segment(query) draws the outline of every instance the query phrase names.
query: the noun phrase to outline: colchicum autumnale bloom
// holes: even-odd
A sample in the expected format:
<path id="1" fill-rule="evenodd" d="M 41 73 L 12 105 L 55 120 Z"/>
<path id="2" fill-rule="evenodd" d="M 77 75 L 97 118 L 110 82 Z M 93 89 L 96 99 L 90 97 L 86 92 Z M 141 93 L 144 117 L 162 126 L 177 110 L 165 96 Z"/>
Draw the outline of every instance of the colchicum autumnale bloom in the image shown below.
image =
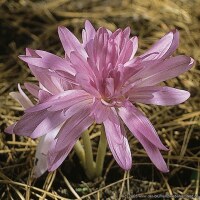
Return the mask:
<path id="1" fill-rule="evenodd" d="M 153 126 L 143 113 L 136 108 L 133 104 L 138 103 L 162 105 L 160 106 L 180 104 L 189 98 L 190 94 L 189 92 L 165 86 L 158 86 L 159 83 L 175 77 L 188 70 L 193 66 L 194 62 L 192 58 L 182 55 L 173 57 L 172 54 L 177 48 L 179 44 L 179 34 L 177 30 L 171 31 L 154 44 L 147 52 L 139 56 L 135 56 L 138 46 L 138 38 L 134 37 L 130 38 L 130 28 L 120 29 L 113 32 L 105 28 L 101 27 L 96 31 L 89 21 L 85 21 L 85 28 L 82 32 L 82 44 L 66 27 L 58 27 L 58 33 L 65 52 L 65 57 L 61 58 L 51 53 L 39 50 L 26 49 L 26 54 L 19 58 L 27 63 L 32 73 L 39 82 L 39 86 L 31 83 L 25 83 L 24 86 L 38 101 L 36 105 L 33 104 L 19 86 L 19 93 L 15 92 L 10 94 L 20 102 L 25 109 L 25 113 L 19 121 L 6 129 L 8 133 L 35 138 L 41 137 L 36 152 L 37 162 L 35 168 L 35 173 L 38 177 L 47 170 L 52 171 L 60 166 L 84 131 L 88 129 L 94 122 L 104 125 L 105 133 L 109 147 L 117 163 L 125 170 L 129 170 L 132 165 L 132 158 L 130 149 L 126 135 L 124 125 L 125 124 L 131 132 L 143 146 L 151 160 L 158 169 L 163 172 L 168 172 L 168 168 L 159 150 L 167 150 L 159 138 Z"/>

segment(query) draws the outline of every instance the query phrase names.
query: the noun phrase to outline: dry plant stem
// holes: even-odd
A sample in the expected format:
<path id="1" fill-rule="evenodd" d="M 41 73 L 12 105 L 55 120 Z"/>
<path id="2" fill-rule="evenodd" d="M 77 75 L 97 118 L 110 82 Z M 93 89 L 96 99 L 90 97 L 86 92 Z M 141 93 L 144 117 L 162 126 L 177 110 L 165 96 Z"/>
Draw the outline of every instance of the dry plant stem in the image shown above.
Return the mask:
<path id="1" fill-rule="evenodd" d="M 102 175 L 103 167 L 104 162 L 106 153 L 107 143 L 105 132 L 103 126 L 101 128 L 101 132 L 99 144 L 97 153 L 96 162 L 96 177 L 100 177 Z"/>
<path id="2" fill-rule="evenodd" d="M 78 139 L 75 145 L 74 144 L 74 149 L 76 153 L 76 154 L 78 157 L 80 162 L 83 167 L 85 166 L 85 152 L 81 143 Z"/>
<path id="3" fill-rule="evenodd" d="M 82 135 L 83 142 L 85 154 L 85 167 L 84 165 L 85 172 L 88 178 L 91 180 L 95 177 L 95 164 L 93 159 L 93 155 L 91 141 L 89 135 L 89 131 L 87 130 L 83 132 Z"/>

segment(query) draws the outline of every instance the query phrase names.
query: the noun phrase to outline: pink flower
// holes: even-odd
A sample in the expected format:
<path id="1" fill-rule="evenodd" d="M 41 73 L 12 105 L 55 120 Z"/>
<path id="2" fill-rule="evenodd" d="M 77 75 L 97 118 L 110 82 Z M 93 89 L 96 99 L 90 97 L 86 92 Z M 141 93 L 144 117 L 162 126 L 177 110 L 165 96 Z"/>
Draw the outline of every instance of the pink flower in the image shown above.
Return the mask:
<path id="1" fill-rule="evenodd" d="M 143 146 L 151 160 L 157 168 L 163 172 L 167 172 L 168 168 L 159 150 L 167 150 L 160 140 L 153 126 L 143 113 L 136 108 L 133 104 L 138 102 L 140 103 L 162 105 L 175 105 L 183 102 L 189 98 L 190 94 L 189 92 L 165 86 L 158 86 L 159 83 L 175 77 L 191 68 L 194 63 L 193 59 L 183 55 L 172 57 L 172 54 L 178 46 L 179 34 L 177 30 L 171 31 L 152 46 L 147 52 L 140 56 L 135 56 L 138 46 L 138 38 L 134 37 L 130 38 L 130 29 L 129 27 L 124 30 L 119 29 L 112 33 L 111 31 L 101 27 L 96 31 L 89 21 L 85 21 L 85 28 L 82 33 L 82 43 L 67 29 L 63 27 L 58 27 L 58 33 L 65 52 L 65 57 L 62 58 L 50 53 L 44 51 L 27 49 L 25 55 L 19 58 L 27 63 L 30 69 L 39 82 L 39 86 L 25 82 L 26 89 L 39 101 L 36 105 L 26 108 L 25 113 L 19 121 L 7 129 L 7 132 L 34 138 L 42 137 L 40 144 L 37 149 L 37 155 L 38 161 L 36 165 L 36 173 L 39 177 L 47 168 L 50 171 L 54 170 L 64 161 L 83 131 L 84 131 L 95 122 L 104 124 L 107 139 L 110 149 L 117 163 L 125 170 L 129 170 L 132 165 L 132 159 L 130 150 L 124 127 L 124 123 Z"/>

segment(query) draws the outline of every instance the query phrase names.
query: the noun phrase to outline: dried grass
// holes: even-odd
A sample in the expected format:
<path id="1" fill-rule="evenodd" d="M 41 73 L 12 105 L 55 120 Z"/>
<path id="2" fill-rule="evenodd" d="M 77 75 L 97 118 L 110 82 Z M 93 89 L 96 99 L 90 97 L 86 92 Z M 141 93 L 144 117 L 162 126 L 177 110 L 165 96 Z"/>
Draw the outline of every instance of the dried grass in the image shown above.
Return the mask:
<path id="1" fill-rule="evenodd" d="M 0 123 L 1 127 L 0 144 L 0 199 L 41 199 L 103 199 L 133 199 L 133 194 L 150 195 L 158 194 L 183 195 L 178 199 L 190 199 L 185 195 L 199 195 L 200 163 L 200 116 L 200 77 L 200 16 L 199 12 L 200 0 L 146 0 L 115 0 L 109 1 L 91 0 L 78 1 L 74 0 L 38 1 L 22 0 L 15 1 L 9 0 L 1 0 L 0 5 L 0 90 Z M 175 28 L 179 29 L 181 38 L 177 54 L 188 54 L 196 60 L 196 66 L 182 75 L 165 83 L 170 86 L 185 89 L 191 92 L 191 98 L 185 103 L 178 106 L 170 107 L 147 106 L 141 105 L 141 109 L 145 112 L 155 126 L 164 143 L 172 150 L 167 153 L 163 154 L 170 167 L 170 173 L 162 174 L 153 167 L 145 152 L 133 137 L 129 138 L 133 156 L 133 169 L 128 173 L 124 173 L 113 160 L 109 150 L 107 155 L 104 178 L 90 182 L 86 179 L 78 164 L 76 157 L 71 154 L 69 159 L 55 172 L 46 174 L 37 180 L 31 179 L 34 155 L 37 142 L 27 138 L 4 134 L 3 129 L 18 119 L 22 114 L 21 107 L 8 96 L 9 92 L 15 90 L 17 83 L 23 83 L 27 81 L 35 81 L 26 65 L 16 57 L 24 52 L 25 47 L 44 49 L 57 54 L 63 54 L 57 34 L 57 25 L 67 26 L 79 37 L 85 19 L 91 20 L 96 27 L 104 26 L 114 31 L 118 27 L 131 26 L 132 34 L 140 37 L 139 53 L 143 52 L 155 41 L 171 29 Z M 98 135 L 92 135 L 94 143 L 94 152 Z M 165 199 L 176 199 L 173 196 Z"/>

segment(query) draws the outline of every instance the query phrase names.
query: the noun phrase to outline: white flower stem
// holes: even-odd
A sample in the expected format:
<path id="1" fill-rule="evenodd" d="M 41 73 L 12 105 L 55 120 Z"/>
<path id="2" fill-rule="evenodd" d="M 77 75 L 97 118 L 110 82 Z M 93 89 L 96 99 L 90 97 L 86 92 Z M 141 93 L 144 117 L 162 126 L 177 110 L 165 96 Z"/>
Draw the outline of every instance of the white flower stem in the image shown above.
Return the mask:
<path id="1" fill-rule="evenodd" d="M 100 142 L 99 140 L 99 142 L 97 154 L 96 161 L 96 177 L 100 177 L 102 175 L 103 167 L 104 162 L 106 153 L 107 143 L 106 137 L 103 125 L 101 128 Z"/>
<path id="2" fill-rule="evenodd" d="M 82 133 L 82 136 L 83 142 L 85 153 L 85 172 L 87 176 L 89 179 L 93 179 L 95 176 L 95 164 L 93 159 L 93 155 L 91 141 L 89 136 L 90 130 L 87 130 Z"/>

